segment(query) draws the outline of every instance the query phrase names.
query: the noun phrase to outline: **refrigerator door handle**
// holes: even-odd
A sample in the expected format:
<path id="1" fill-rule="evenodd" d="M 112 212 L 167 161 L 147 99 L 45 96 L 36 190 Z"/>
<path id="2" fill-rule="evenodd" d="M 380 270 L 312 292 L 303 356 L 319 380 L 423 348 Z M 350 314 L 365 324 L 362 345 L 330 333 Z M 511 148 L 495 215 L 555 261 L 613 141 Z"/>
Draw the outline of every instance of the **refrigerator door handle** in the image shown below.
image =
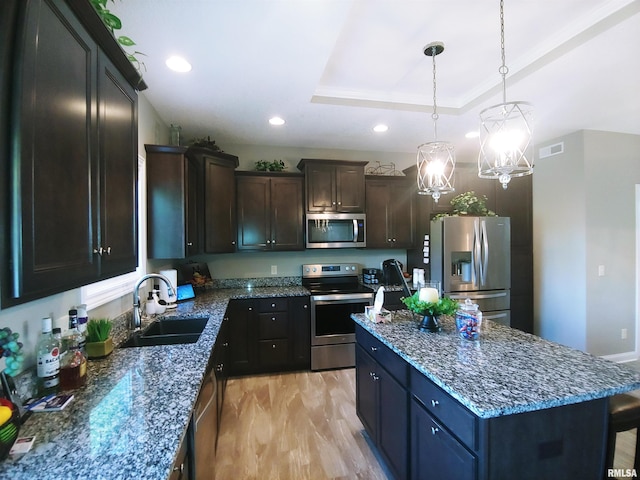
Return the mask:
<path id="1" fill-rule="evenodd" d="M 481 242 L 479 226 L 479 220 L 476 218 L 474 221 L 473 252 L 473 274 L 474 278 L 472 279 L 473 283 L 477 285 L 481 285 Z"/>
<path id="2" fill-rule="evenodd" d="M 489 247 L 488 241 L 486 221 L 483 219 L 481 222 L 482 249 L 482 254 L 481 277 L 481 285 L 485 285 L 486 281 L 486 275 L 488 267 Z"/>
<path id="3" fill-rule="evenodd" d="M 449 294 L 450 298 L 455 299 L 463 299 L 470 298 L 471 300 L 484 299 L 492 299 L 499 298 L 507 296 L 507 292 L 502 291 L 497 293 L 484 294 L 470 293 L 463 293 Z"/>

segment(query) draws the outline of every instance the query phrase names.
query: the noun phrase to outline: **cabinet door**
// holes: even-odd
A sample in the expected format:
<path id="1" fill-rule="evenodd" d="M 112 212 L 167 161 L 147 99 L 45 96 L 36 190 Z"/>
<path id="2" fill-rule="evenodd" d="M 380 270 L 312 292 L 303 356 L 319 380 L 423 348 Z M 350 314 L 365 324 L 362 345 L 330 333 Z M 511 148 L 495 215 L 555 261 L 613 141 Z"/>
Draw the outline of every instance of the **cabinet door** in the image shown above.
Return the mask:
<path id="1" fill-rule="evenodd" d="M 307 211 L 316 213 L 319 212 L 327 212 L 336 211 L 336 192 L 335 169 L 333 165 L 314 164 L 307 165 L 305 170 L 307 191 L 306 190 L 307 204 Z"/>
<path id="2" fill-rule="evenodd" d="M 261 250 L 271 246 L 270 184 L 269 177 L 255 176 L 237 176 L 238 237 L 238 250 Z"/>
<path id="3" fill-rule="evenodd" d="M 378 447 L 388 463 L 396 478 L 407 478 L 408 466 L 408 443 L 409 437 L 408 420 L 409 396 L 406 390 L 388 373 L 378 364 L 377 372 L 379 388 L 379 404 Z"/>
<path id="4" fill-rule="evenodd" d="M 204 161 L 205 191 L 205 253 L 229 253 L 235 251 L 237 230 L 236 221 L 236 193 L 234 169 L 227 166 L 220 165 L 213 159 L 205 157 Z"/>
<path id="5" fill-rule="evenodd" d="M 471 453 L 442 427 L 417 401 L 411 400 L 411 445 L 410 449 L 411 467 L 411 478 L 415 480 L 444 479 L 469 480 L 477 478 L 477 458 Z"/>
<path id="6" fill-rule="evenodd" d="M 391 240 L 390 229 L 390 189 L 388 184 L 383 181 L 366 179 L 366 203 L 367 225 L 366 237 L 367 248 L 389 248 Z"/>
<path id="7" fill-rule="evenodd" d="M 378 389 L 377 381 L 379 377 L 376 373 L 377 364 L 357 343 L 356 348 L 356 412 L 364 427 L 374 443 L 378 442 L 377 419 L 379 404 L 377 395 Z"/>
<path id="8" fill-rule="evenodd" d="M 272 177 L 270 182 L 271 226 L 271 246 L 273 250 L 304 250 L 303 219 L 303 177 Z"/>
<path id="9" fill-rule="evenodd" d="M 197 249 L 198 229 L 195 212 L 197 192 L 193 189 L 193 198 L 187 198 L 190 182 L 197 180 L 197 166 L 184 156 L 186 147 L 145 145 L 147 156 L 146 174 L 147 178 L 147 245 L 149 258 L 185 258 Z"/>
<path id="10" fill-rule="evenodd" d="M 255 360 L 257 341 L 255 319 L 254 304 L 252 300 L 232 300 L 229 304 L 228 308 L 229 328 L 229 344 L 228 359 L 230 375 L 240 375 L 250 373 L 255 366 Z"/>
<path id="11" fill-rule="evenodd" d="M 398 183 L 394 181 L 390 186 L 392 241 L 394 248 L 412 248 L 415 243 L 415 221 L 414 217 L 415 201 L 413 187 L 404 179 Z"/>
<path id="12" fill-rule="evenodd" d="M 101 178 L 100 187 L 101 206 L 100 211 L 99 239 L 95 246 L 101 254 L 100 274 L 102 278 L 134 271 L 137 265 L 137 174 L 138 170 L 137 147 L 137 94 L 103 53 L 99 58 L 98 97 Z"/>
<path id="13" fill-rule="evenodd" d="M 365 209 L 365 189 L 364 166 L 356 165 L 340 165 L 335 167 L 335 193 L 336 211 L 348 213 L 353 212 L 363 212 Z"/>
<path id="14" fill-rule="evenodd" d="M 289 303 L 290 307 L 289 314 L 291 334 L 290 333 L 292 356 L 292 367 L 295 369 L 310 369 L 310 344 L 311 340 L 310 321 L 310 299 L 307 295 L 303 297 L 291 297 Z"/>
<path id="15" fill-rule="evenodd" d="M 10 270 L 10 290 L 3 304 L 22 302 L 93 281 L 99 276 L 99 257 L 93 253 L 97 233 L 91 222 L 98 207 L 92 194 L 92 183 L 97 180 L 97 134 L 91 126 L 96 124 L 97 81 L 97 47 L 63 2 L 30 1 L 19 6 L 26 10 L 24 28 L 17 32 L 16 50 L 23 53 L 14 66 L 14 73 L 20 81 L 12 93 L 14 118 L 10 135 L 16 146 L 11 150 L 12 174 L 11 205 Z M 74 108 L 61 108 L 61 99 Z"/>

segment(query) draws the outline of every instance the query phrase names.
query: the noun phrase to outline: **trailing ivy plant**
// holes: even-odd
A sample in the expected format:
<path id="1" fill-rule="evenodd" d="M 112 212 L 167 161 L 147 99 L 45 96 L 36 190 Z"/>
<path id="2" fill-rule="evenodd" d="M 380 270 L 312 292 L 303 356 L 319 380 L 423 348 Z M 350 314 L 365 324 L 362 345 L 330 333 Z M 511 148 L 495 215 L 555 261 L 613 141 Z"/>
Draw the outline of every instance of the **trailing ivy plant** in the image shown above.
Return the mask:
<path id="1" fill-rule="evenodd" d="M 137 45 L 130 37 L 121 35 L 116 37 L 115 31 L 122 29 L 122 23 L 120 19 L 109 10 L 107 8 L 107 2 L 110 0 L 90 0 L 92 5 L 108 29 L 120 45 L 127 48 Z M 140 73 L 143 68 L 146 72 L 146 67 L 144 63 L 138 59 L 137 55 L 145 55 L 144 53 L 137 51 L 130 53 L 125 50 L 125 53 L 128 59 Z M 115 0 L 111 0 L 113 3 Z"/>

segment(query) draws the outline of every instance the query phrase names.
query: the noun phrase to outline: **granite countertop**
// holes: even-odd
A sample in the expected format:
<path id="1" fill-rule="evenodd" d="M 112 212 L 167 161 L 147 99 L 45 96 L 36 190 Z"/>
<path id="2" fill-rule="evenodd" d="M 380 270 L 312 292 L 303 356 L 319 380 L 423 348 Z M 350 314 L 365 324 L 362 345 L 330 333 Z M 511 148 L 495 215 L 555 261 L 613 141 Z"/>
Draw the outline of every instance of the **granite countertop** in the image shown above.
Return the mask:
<path id="1" fill-rule="evenodd" d="M 482 419 L 560 406 L 608 396 L 640 388 L 640 373 L 623 364 L 619 364 L 489 321 L 484 321 L 482 334 L 479 341 L 464 340 L 457 335 L 453 318 L 441 319 L 443 331 L 438 333 L 422 332 L 418 329 L 419 322 L 408 310 L 394 312 L 392 322 L 375 324 L 367 320 L 363 314 L 352 314 L 353 319 L 403 358 L 411 365 Z"/>
<path id="2" fill-rule="evenodd" d="M 154 347 L 118 348 L 104 360 L 89 360 L 86 386 L 72 392 L 75 398 L 63 411 L 34 413 L 21 427 L 20 437 L 36 435 L 36 441 L 30 452 L 20 457 L 10 457 L 0 463 L 0 477 L 15 480 L 84 478 L 91 479 L 138 479 L 161 480 L 167 479 L 179 446 L 186 431 L 229 299 L 260 298 L 310 295 L 307 290 L 300 286 L 280 287 L 239 288 L 207 291 L 192 301 L 179 304 L 176 309 L 158 317 L 195 317 L 208 316 L 209 320 L 197 343 Z"/>

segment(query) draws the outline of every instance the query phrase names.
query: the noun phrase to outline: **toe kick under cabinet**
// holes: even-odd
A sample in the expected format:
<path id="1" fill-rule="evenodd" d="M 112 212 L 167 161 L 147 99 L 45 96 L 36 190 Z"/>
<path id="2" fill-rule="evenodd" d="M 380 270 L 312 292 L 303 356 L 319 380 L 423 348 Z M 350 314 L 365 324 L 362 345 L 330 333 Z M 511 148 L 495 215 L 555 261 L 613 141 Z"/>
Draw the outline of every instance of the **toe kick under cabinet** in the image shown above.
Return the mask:
<path id="1" fill-rule="evenodd" d="M 450 479 L 465 480 L 566 478 L 599 479 L 603 471 L 604 455 L 600 447 L 606 434 L 607 399 L 600 399 L 552 408 L 489 418 L 480 418 L 362 327 L 356 324 L 356 409 L 365 429 L 395 478 L 399 479 L 434 480 Z M 487 395 L 500 394 L 488 388 Z"/>

